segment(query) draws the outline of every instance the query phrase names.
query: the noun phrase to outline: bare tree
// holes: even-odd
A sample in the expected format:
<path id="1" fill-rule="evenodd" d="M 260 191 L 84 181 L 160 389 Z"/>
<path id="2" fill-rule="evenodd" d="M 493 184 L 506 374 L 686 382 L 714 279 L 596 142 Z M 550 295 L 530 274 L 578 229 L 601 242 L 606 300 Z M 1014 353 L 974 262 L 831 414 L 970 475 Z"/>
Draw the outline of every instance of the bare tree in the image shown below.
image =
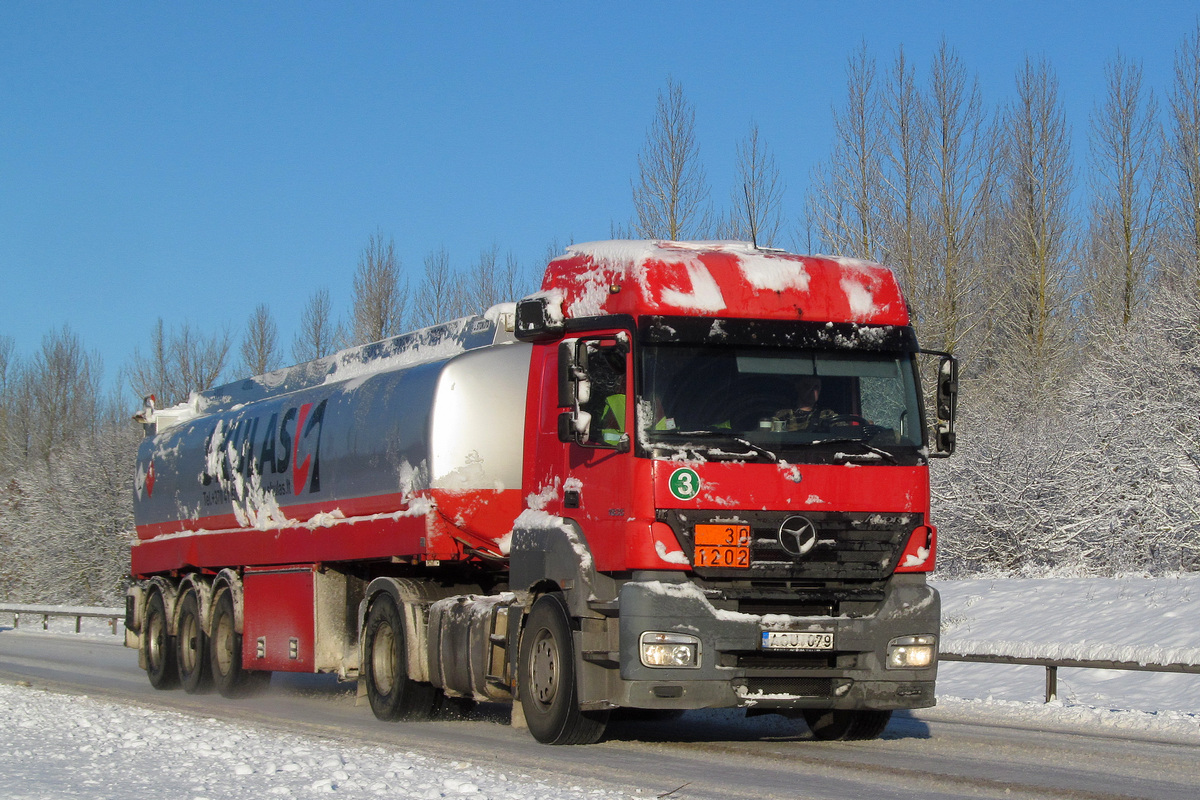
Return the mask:
<path id="1" fill-rule="evenodd" d="M 300 326 L 293 340 L 292 349 L 293 358 L 299 363 L 325 357 L 334 351 L 338 337 L 338 326 L 332 321 L 332 305 L 329 290 L 324 287 L 313 292 L 308 301 L 301 316 Z"/>
<path id="2" fill-rule="evenodd" d="M 919 329 L 925 317 L 932 312 L 927 271 L 929 244 L 929 226 L 928 217 L 929 189 L 926 171 L 923 167 L 928 158 L 930 120 L 925 100 L 916 84 L 915 69 L 901 47 L 884 84 L 882 110 L 887 137 L 884 144 L 886 171 L 882 185 L 882 223 L 880 228 L 881 252 L 885 261 L 898 269 Z"/>
<path id="3" fill-rule="evenodd" d="M 93 432 L 96 424 L 102 366 L 99 354 L 86 352 L 79 336 L 64 325 L 60 330 L 47 334 L 24 374 L 28 404 L 26 411 L 31 417 L 27 452 L 30 456 L 46 461 L 76 436 Z"/>
<path id="4" fill-rule="evenodd" d="M 19 366 L 16 358 L 14 341 L 11 336 L 3 335 L 0 339 L 0 481 L 10 468 L 10 438 L 12 434 L 12 424 L 16 415 L 15 398 L 16 377 Z"/>
<path id="5" fill-rule="evenodd" d="M 500 268 L 498 264 L 498 247 L 494 244 L 488 249 L 481 251 L 479 258 L 471 267 L 462 283 L 463 307 L 467 313 L 482 313 L 503 299 L 511 299 L 501 294 L 500 277 Z"/>
<path id="6" fill-rule="evenodd" d="M 413 325 L 418 328 L 430 326 L 462 316 L 464 312 L 466 294 L 460 277 L 452 265 L 446 248 L 442 247 L 425 257 L 423 279 L 417 294 L 413 315 Z"/>
<path id="7" fill-rule="evenodd" d="M 1200 20 L 1196 27 L 1186 36 L 1176 52 L 1174 62 L 1174 80 L 1169 98 L 1170 122 L 1166 147 L 1172 191 L 1167 194 L 1170 199 L 1170 224 L 1169 251 L 1175 276 L 1188 278 L 1200 292 Z"/>
<path id="8" fill-rule="evenodd" d="M 224 372 L 231 346 L 231 336 L 227 328 L 209 336 L 196 333 L 187 322 L 167 333 L 163 320 L 159 318 L 152 329 L 149 355 L 142 355 L 140 348 L 135 351 L 129 372 L 131 387 L 138 396 L 154 395 L 159 408 L 171 406 L 187 400 L 191 393 L 201 391 L 215 385 Z"/>
<path id="9" fill-rule="evenodd" d="M 1103 105 L 1094 111 L 1091 122 L 1092 229 L 1090 255 L 1085 264 L 1086 292 L 1094 324 L 1102 331 L 1129 325 L 1136 309 L 1147 301 L 1162 219 L 1160 188 L 1162 174 L 1157 125 L 1157 107 L 1153 94 L 1143 91 L 1142 67 L 1119 54 L 1106 65 L 1107 90 Z"/>
<path id="10" fill-rule="evenodd" d="M 825 246 L 837 253 L 875 260 L 881 259 L 879 211 L 883 189 L 884 126 L 882 122 L 876 80 L 876 63 L 864 43 L 847 60 L 847 99 L 843 108 L 834 110 L 835 141 L 829 163 L 814 168 L 811 181 L 813 188 L 808 214 Z"/>
<path id="11" fill-rule="evenodd" d="M 574 236 L 569 236 L 561 243 L 558 237 L 554 237 L 547 244 L 544 253 L 544 260 L 546 264 L 564 255 L 567 247 L 574 242 Z"/>
<path id="12" fill-rule="evenodd" d="M 1017 76 L 1017 98 L 1007 111 L 1005 126 L 1008 132 L 1007 165 L 1008 195 L 1006 213 L 1007 247 L 1006 270 L 1009 280 L 1007 331 L 1021 367 L 1030 375 L 1049 355 L 1060 355 L 1069 335 L 1070 320 L 1072 239 L 1070 199 L 1073 183 L 1069 129 L 1058 93 L 1058 80 L 1048 62 L 1026 59 Z"/>
<path id="13" fill-rule="evenodd" d="M 128 548 L 134 532 L 128 486 L 140 432 L 129 422 L 127 409 L 117 412 L 116 392 L 104 397 L 100 391 L 102 367 L 98 355 L 86 350 L 79 336 L 65 326 L 44 336 L 40 349 L 22 363 L 17 363 L 8 338 L 0 336 L 0 408 L 15 413 L 17 424 L 0 469 L 0 597 L 25 602 L 113 603 L 121 595 L 121 582 L 128 569 Z"/>
<path id="14" fill-rule="evenodd" d="M 522 268 L 514 254 L 510 251 L 506 253 L 504 266 L 498 272 L 498 291 L 501 301 L 514 301 L 539 289 L 542 273 L 539 269 L 535 279 L 531 279 L 528 270 Z"/>
<path id="15" fill-rule="evenodd" d="M 394 240 L 390 239 L 385 243 L 380 233 L 369 237 L 368 243 L 360 255 L 354 280 L 350 330 L 351 344 L 361 344 L 375 341 L 398 334 L 403 329 L 406 319 L 409 291 L 407 281 L 401 281 L 400 265 L 395 254 Z"/>
<path id="16" fill-rule="evenodd" d="M 260 375 L 277 368 L 280 364 L 277 327 L 271 315 L 269 307 L 264 303 L 257 306 L 249 319 L 240 349 L 243 373 L 249 375 Z"/>
<path id="17" fill-rule="evenodd" d="M 679 84 L 668 77 L 666 91 L 659 93 L 654 121 L 647 133 L 645 145 L 638 157 L 638 179 L 632 183 L 633 203 L 636 217 L 633 226 L 639 236 L 649 239 L 663 239 L 674 240 L 706 237 L 711 226 L 711 213 L 708 206 L 709 190 L 705 171 L 700 161 L 698 146 L 695 139 L 695 112 Z"/>
<path id="18" fill-rule="evenodd" d="M 753 241 L 762 246 L 774 246 L 783 226 L 782 197 L 785 188 L 772 151 L 761 139 L 758 125 L 752 122 L 747 136 L 738 143 L 736 164 L 738 183 L 733 189 L 731 207 L 733 208 L 731 238 Z"/>
<path id="19" fill-rule="evenodd" d="M 936 339 L 945 350 L 954 351 L 973 324 L 987 309 L 980 301 L 980 266 L 985 260 L 986 225 L 994 192 L 997 149 L 985 128 L 985 114 L 977 79 L 970 78 L 958 54 L 943 39 L 935 55 L 930 75 L 929 110 L 931 135 L 928 150 L 928 180 L 932 188 L 930 273 L 937 286 L 938 300 L 929 313 L 934 316 Z"/>

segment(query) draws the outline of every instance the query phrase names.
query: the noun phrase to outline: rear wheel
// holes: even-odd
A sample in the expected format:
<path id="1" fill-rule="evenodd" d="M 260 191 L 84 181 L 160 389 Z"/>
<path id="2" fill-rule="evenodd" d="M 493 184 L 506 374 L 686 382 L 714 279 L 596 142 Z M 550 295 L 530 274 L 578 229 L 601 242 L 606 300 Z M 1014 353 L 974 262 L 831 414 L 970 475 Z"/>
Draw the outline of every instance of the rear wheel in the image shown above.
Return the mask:
<path id="1" fill-rule="evenodd" d="M 147 673 L 152 687 L 160 690 L 173 688 L 178 685 L 179 675 L 177 670 L 174 637 L 170 636 L 165 604 L 162 593 L 154 590 L 148 601 L 142 625 L 142 648 Z"/>
<path id="2" fill-rule="evenodd" d="M 363 637 L 364 651 L 361 680 L 366 680 L 367 695 L 373 712 L 377 718 L 387 721 L 403 719 L 426 719 L 432 716 L 439 704 L 439 694 L 431 684 L 413 681 L 408 678 L 406 663 L 407 653 L 402 621 L 399 610 L 391 595 L 383 593 L 374 601 L 367 616 Z"/>
<path id="3" fill-rule="evenodd" d="M 825 741 L 843 741 L 868 740 L 877 738 L 882 734 L 888 723 L 892 714 L 891 710 L 847 710 L 812 709 L 804 711 L 804 718 L 815 738 Z"/>
<path id="4" fill-rule="evenodd" d="M 560 594 L 549 594 L 541 597 L 534 603 L 521 636 L 519 652 L 518 689 L 525 719 L 532 735 L 540 742 L 548 744 L 589 744 L 597 741 L 603 736 L 610 712 L 583 711 L 579 706 L 572 636 L 566 605 Z"/>
<path id="5" fill-rule="evenodd" d="M 213 682 L 222 696 L 229 698 L 244 696 L 265 686 L 270 681 L 270 672 L 245 670 L 242 665 L 242 635 L 237 633 L 232 593 L 227 590 L 220 592 L 214 608 L 209 645 L 209 662 Z"/>
<path id="6" fill-rule="evenodd" d="M 199 610 L 199 598 L 195 589 L 190 589 L 181 601 L 176 640 L 176 654 L 180 683 L 187 693 L 197 693 L 205 691 L 210 688 L 212 683 L 209 662 L 209 652 L 208 639 L 202 628 Z"/>

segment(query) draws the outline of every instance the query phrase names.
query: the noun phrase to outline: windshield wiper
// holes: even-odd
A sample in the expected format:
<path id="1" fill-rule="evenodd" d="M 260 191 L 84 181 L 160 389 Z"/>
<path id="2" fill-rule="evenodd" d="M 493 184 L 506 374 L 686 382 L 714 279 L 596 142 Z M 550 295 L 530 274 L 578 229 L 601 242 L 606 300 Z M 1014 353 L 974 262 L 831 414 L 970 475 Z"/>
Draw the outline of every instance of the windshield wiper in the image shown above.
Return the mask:
<path id="1" fill-rule="evenodd" d="M 852 437 L 832 437 L 834 438 L 818 439 L 808 444 L 814 445 L 837 444 L 856 444 L 861 446 L 871 453 L 879 456 L 890 463 L 894 464 L 898 462 L 892 453 L 872 445 L 860 438 Z M 841 454 L 849 457 L 853 454 Z"/>
<path id="2" fill-rule="evenodd" d="M 654 432 L 655 438 L 673 437 L 687 438 L 692 437 L 699 437 L 708 439 L 715 438 L 732 442 L 750 449 L 752 453 L 730 453 L 709 448 L 709 457 L 719 460 L 743 458 L 757 454 L 775 463 L 779 462 L 778 456 L 774 453 L 745 439 L 726 432 L 713 430 L 698 430 L 694 431 L 671 431 L 667 432 L 659 431 Z"/>

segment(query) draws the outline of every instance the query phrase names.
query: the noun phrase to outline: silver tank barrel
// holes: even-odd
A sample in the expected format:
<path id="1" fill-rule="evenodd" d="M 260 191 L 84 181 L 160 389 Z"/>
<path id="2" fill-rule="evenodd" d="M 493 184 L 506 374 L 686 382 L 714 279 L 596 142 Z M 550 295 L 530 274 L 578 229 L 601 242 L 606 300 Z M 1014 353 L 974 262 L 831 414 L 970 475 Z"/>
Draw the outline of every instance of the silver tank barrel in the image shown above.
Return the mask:
<path id="1" fill-rule="evenodd" d="M 500 318 L 473 317 L 340 353 L 328 358 L 209 390 L 193 398 L 190 409 L 171 409 L 158 413 L 159 432 L 144 441 L 139 451 L 135 491 L 135 518 L 140 539 L 190 531 L 281 528 L 331 514 L 348 518 L 396 512 L 431 489 L 452 493 L 519 491 L 530 346 L 514 341 Z M 487 514 L 486 503 L 471 506 Z"/>

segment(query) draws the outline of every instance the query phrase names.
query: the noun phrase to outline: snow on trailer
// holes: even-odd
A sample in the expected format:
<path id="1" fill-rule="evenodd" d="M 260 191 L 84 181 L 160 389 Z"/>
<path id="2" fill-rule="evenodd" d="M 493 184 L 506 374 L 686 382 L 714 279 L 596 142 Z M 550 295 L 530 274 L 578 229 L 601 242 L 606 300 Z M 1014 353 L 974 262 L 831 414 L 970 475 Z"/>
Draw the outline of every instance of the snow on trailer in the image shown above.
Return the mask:
<path id="1" fill-rule="evenodd" d="M 933 704 L 938 596 L 924 581 L 934 562 L 936 531 L 929 523 L 928 440 L 915 361 L 919 351 L 897 283 L 888 269 L 858 262 L 761 250 L 745 243 L 607 242 L 574 246 L 548 265 L 540 293 L 506 307 L 201 393 L 182 408 L 145 412 L 148 435 L 139 454 L 134 501 L 139 540 L 133 547 L 126 634 L 155 686 L 242 693 L 272 671 L 327 671 L 360 681 L 377 717 L 388 719 L 428 717 L 444 695 L 514 703 L 514 715 L 542 743 L 584 743 L 601 737 L 610 710 L 732 707 L 804 716 L 821 738 L 869 738 L 879 734 L 892 710 Z M 953 444 L 954 361 L 943 354 L 932 455 L 947 455 Z"/>

